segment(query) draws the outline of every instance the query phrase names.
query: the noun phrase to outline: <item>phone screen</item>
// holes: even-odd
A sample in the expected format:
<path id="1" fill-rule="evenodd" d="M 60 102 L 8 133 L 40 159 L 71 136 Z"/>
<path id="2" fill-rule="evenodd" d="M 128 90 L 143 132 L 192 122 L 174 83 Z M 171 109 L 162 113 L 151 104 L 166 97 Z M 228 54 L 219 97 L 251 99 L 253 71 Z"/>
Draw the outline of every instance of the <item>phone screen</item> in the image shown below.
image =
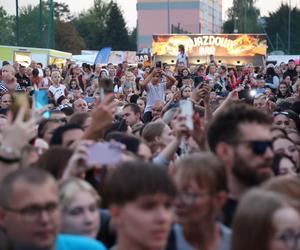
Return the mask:
<path id="1" fill-rule="evenodd" d="M 123 145 L 118 143 L 100 142 L 93 144 L 89 149 L 88 155 L 88 159 L 87 163 L 89 166 L 98 165 L 114 165 L 119 163 L 122 159 L 122 154 L 123 150 L 122 147 Z"/>
<path id="2" fill-rule="evenodd" d="M 186 126 L 191 130 L 193 130 L 193 105 L 191 101 L 189 100 L 180 100 L 179 106 L 180 104 L 181 113 L 186 119 Z"/>
<path id="3" fill-rule="evenodd" d="M 47 105 L 48 105 L 49 101 L 48 100 L 48 90 L 46 89 L 39 89 L 41 90 L 37 90 L 34 92 L 35 100 L 35 108 L 40 109 Z M 44 119 L 45 118 L 48 119 L 52 116 L 51 115 L 50 111 L 48 111 L 43 114 Z"/>
<path id="4" fill-rule="evenodd" d="M 162 63 L 163 62 L 160 61 L 156 62 L 156 68 L 162 68 Z"/>

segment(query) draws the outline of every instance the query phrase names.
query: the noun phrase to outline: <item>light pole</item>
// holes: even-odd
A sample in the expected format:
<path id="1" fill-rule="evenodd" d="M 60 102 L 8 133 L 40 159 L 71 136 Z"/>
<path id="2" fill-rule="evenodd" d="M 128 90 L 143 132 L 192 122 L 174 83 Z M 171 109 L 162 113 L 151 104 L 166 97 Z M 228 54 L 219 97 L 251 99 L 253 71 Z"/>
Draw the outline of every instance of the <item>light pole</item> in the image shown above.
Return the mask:
<path id="1" fill-rule="evenodd" d="M 234 18 L 234 33 L 238 33 L 237 24 L 238 18 L 236 15 Z"/>
<path id="2" fill-rule="evenodd" d="M 288 24 L 288 54 L 290 54 L 290 49 L 291 45 L 290 47 L 291 43 L 290 45 L 291 41 L 291 0 L 289 0 L 289 9 Z"/>
<path id="3" fill-rule="evenodd" d="M 172 33 L 170 31 L 170 0 L 168 0 L 167 12 L 169 13 L 167 13 L 168 19 L 168 34 Z"/>
<path id="4" fill-rule="evenodd" d="M 16 45 L 19 46 L 19 11 L 18 0 L 16 0 Z"/>

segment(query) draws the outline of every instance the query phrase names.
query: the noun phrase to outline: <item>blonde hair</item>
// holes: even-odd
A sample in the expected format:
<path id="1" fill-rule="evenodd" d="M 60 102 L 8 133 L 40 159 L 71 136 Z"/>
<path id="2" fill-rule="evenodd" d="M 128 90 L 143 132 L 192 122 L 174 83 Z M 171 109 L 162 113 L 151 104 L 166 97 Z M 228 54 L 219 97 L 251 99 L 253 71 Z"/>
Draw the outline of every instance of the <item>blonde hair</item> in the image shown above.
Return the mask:
<path id="1" fill-rule="evenodd" d="M 59 184 L 59 197 L 60 203 L 64 209 L 68 207 L 71 203 L 72 200 L 77 193 L 81 191 L 90 193 L 95 200 L 99 207 L 100 206 L 101 200 L 101 198 L 95 189 L 87 182 L 83 180 L 76 178 L 68 178 L 70 179 L 62 180 Z"/>
<path id="2" fill-rule="evenodd" d="M 11 73 L 11 74 L 15 75 L 16 73 L 16 72 L 13 66 L 8 64 L 6 66 L 5 64 L 2 68 L 2 70 L 5 69 Z"/>

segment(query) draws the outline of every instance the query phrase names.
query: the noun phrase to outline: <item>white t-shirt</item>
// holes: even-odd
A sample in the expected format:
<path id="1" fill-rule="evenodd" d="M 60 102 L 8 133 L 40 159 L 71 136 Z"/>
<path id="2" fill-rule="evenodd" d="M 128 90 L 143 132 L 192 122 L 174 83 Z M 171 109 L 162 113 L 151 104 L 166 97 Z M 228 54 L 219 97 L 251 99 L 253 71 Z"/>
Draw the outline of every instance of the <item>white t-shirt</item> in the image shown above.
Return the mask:
<path id="1" fill-rule="evenodd" d="M 186 53 L 182 54 L 183 53 L 179 53 L 177 57 L 178 64 L 179 63 L 184 63 L 185 67 L 187 67 L 187 57 Z"/>
<path id="2" fill-rule="evenodd" d="M 53 85 L 52 84 L 49 88 L 49 92 L 51 92 L 53 94 L 55 102 L 56 101 L 62 96 L 65 96 L 65 92 L 66 88 L 64 85 L 61 84 L 57 87 L 56 87 Z"/>

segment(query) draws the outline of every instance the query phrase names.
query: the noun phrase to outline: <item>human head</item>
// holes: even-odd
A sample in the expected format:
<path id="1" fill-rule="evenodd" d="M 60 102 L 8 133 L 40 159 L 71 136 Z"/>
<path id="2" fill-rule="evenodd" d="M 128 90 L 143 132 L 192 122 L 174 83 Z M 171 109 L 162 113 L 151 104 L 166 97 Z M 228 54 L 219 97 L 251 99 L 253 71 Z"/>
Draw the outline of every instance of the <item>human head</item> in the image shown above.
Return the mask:
<path id="1" fill-rule="evenodd" d="M 84 131 L 89 128 L 90 125 L 92 120 L 90 113 L 84 112 L 79 112 L 72 114 L 69 120 L 69 124 L 76 124 L 80 126 Z"/>
<path id="2" fill-rule="evenodd" d="M 123 117 L 126 121 L 127 125 L 132 126 L 137 123 L 141 121 L 141 113 L 140 109 L 138 105 L 133 103 L 129 103 L 131 104 L 126 104 L 123 108 Z"/>
<path id="3" fill-rule="evenodd" d="M 144 112 L 144 111 L 146 104 L 147 99 L 142 97 L 141 97 L 137 100 L 137 104 L 139 107 L 142 115 Z"/>
<path id="4" fill-rule="evenodd" d="M 248 250 L 252 249 L 261 250 L 297 249 L 299 248 L 295 248 L 295 239 L 290 237 L 292 235 L 299 234 L 300 218 L 298 211 L 293 207 L 288 199 L 281 195 L 270 191 L 254 189 L 248 192 L 242 199 L 237 210 L 233 225 L 232 246 L 232 250 Z"/>
<path id="5" fill-rule="evenodd" d="M 7 92 L 8 93 L 4 93 L 1 98 L 1 108 L 9 108 L 11 106 L 12 102 L 12 96 L 11 94 Z"/>
<path id="6" fill-rule="evenodd" d="M 174 136 L 171 131 L 170 127 L 163 122 L 158 121 L 156 122 L 151 122 L 147 124 L 143 130 L 142 135 L 142 136 L 148 143 L 155 142 L 155 141 L 160 142 L 165 145 L 167 145 L 173 140 Z"/>
<path id="7" fill-rule="evenodd" d="M 296 176 L 297 174 L 297 167 L 295 162 L 291 157 L 284 154 L 275 154 L 273 160 L 272 168 L 274 172 L 275 176 L 282 175 Z"/>
<path id="8" fill-rule="evenodd" d="M 152 108 L 152 115 L 153 119 L 156 119 L 161 117 L 161 115 L 163 108 L 164 105 L 162 101 L 155 101 Z"/>
<path id="9" fill-rule="evenodd" d="M 61 146 L 51 146 L 48 150 L 41 154 L 38 160 L 38 161 L 33 165 L 39 168 L 43 169 L 52 174 L 54 178 L 58 180 L 62 178 L 64 172 L 69 160 L 73 154 L 73 150 L 69 149 L 69 148 Z"/>
<path id="10" fill-rule="evenodd" d="M 75 178 L 71 178 L 61 181 L 59 184 L 59 198 L 62 215 L 62 220 L 61 218 L 62 225 L 61 232 L 65 234 L 80 235 L 90 237 L 95 239 L 100 228 L 100 215 L 99 211 L 100 203 L 100 198 L 98 194 L 94 188 L 87 182 L 83 180 Z"/>
<path id="11" fill-rule="evenodd" d="M 54 84 L 57 85 L 59 84 L 61 79 L 61 75 L 60 75 L 59 71 L 55 70 L 56 71 L 52 71 L 51 75 L 51 79 Z"/>
<path id="12" fill-rule="evenodd" d="M 290 123 L 288 115 L 288 112 L 284 111 L 280 111 L 282 112 L 274 112 L 273 115 L 273 126 L 279 128 L 286 129 L 287 131 L 288 127 L 289 129 Z"/>
<path id="13" fill-rule="evenodd" d="M 266 182 L 261 186 L 264 189 L 281 194 L 285 196 L 295 202 L 300 212 L 300 179 L 293 176 L 287 175 L 283 175 L 285 176 L 277 176 L 276 178 L 272 178 Z"/>
<path id="14" fill-rule="evenodd" d="M 290 96 L 290 92 L 289 87 L 287 84 L 288 83 L 282 82 L 281 82 L 278 87 L 277 91 L 277 95 L 280 97 L 286 97 Z"/>
<path id="15" fill-rule="evenodd" d="M 80 98 L 76 100 L 73 104 L 74 112 L 88 112 L 88 107 L 87 103 L 84 99 Z"/>
<path id="16" fill-rule="evenodd" d="M 44 139 L 49 145 L 52 138 L 54 132 L 56 128 L 57 128 L 62 124 L 58 121 L 60 120 L 52 119 L 45 119 L 39 124 L 38 131 L 38 137 Z"/>
<path id="17" fill-rule="evenodd" d="M 214 117 L 208 129 L 208 142 L 211 150 L 217 154 L 224 162 L 227 169 L 227 173 L 246 186 L 254 186 L 268 178 L 272 175 L 271 165 L 273 154 L 271 147 L 271 126 L 272 118 L 265 113 L 247 105 L 235 103 L 219 114 Z"/>
<path id="18" fill-rule="evenodd" d="M 60 213 L 58 207 L 58 192 L 56 183 L 52 176 L 45 171 L 40 169 L 31 167 L 17 170 L 6 176 L 1 183 L 0 194 L 0 225 L 5 231 L 8 239 L 16 249 L 52 249 L 55 244 L 56 237 L 60 229 Z"/>
<path id="19" fill-rule="evenodd" d="M 83 130 L 79 125 L 73 124 L 67 124 L 56 129 L 53 134 L 51 141 L 50 140 L 50 145 L 60 145 L 68 147 L 70 146 L 75 142 L 79 140 L 80 140 L 83 135 Z"/>
<path id="20" fill-rule="evenodd" d="M 107 134 L 105 138 L 105 140 L 109 141 L 113 140 L 121 143 L 125 145 L 127 150 L 133 153 L 140 159 L 146 162 L 150 162 L 152 157 L 152 154 L 150 149 L 148 145 L 140 139 L 137 137 L 120 132 L 112 132 L 108 134 Z"/>
<path id="21" fill-rule="evenodd" d="M 267 98 L 264 96 L 258 96 L 254 98 L 253 105 L 255 108 L 265 111 L 266 109 Z"/>
<path id="22" fill-rule="evenodd" d="M 177 188 L 178 196 L 175 202 L 175 210 L 177 217 L 177 221 L 184 226 L 187 225 L 195 225 L 201 223 L 207 223 L 212 225 L 220 214 L 222 208 L 226 201 L 227 195 L 227 183 L 225 167 L 221 161 L 212 153 L 204 152 L 206 153 L 195 153 L 187 156 L 175 162 L 174 178 Z"/>
<path id="23" fill-rule="evenodd" d="M 184 45 L 180 44 L 178 47 L 178 51 L 182 53 L 185 53 L 185 49 Z"/>
<path id="24" fill-rule="evenodd" d="M 117 246 L 123 244 L 132 249 L 139 247 L 143 249 L 161 249 L 166 245 L 168 235 L 172 222 L 172 201 L 175 199 L 176 191 L 174 184 L 166 171 L 156 166 L 142 162 L 127 162 L 118 167 L 108 179 L 106 186 L 107 188 L 106 193 L 110 211 L 116 227 L 118 235 L 118 241 Z"/>
<path id="25" fill-rule="evenodd" d="M 184 85 L 183 87 L 182 85 L 181 91 L 181 95 L 183 99 L 187 99 L 191 97 L 192 89 L 190 86 L 186 85 Z"/>
<path id="26" fill-rule="evenodd" d="M 288 156 L 290 156 L 297 165 L 298 166 L 300 165 L 299 158 L 299 153 L 295 144 L 290 138 L 286 137 L 279 137 L 274 140 L 273 141 L 273 147 L 274 153 L 279 154 L 285 154 Z"/>
<path id="27" fill-rule="evenodd" d="M 288 62 L 288 69 L 290 70 L 294 70 L 295 68 L 295 61 L 292 59 L 291 58 Z"/>

